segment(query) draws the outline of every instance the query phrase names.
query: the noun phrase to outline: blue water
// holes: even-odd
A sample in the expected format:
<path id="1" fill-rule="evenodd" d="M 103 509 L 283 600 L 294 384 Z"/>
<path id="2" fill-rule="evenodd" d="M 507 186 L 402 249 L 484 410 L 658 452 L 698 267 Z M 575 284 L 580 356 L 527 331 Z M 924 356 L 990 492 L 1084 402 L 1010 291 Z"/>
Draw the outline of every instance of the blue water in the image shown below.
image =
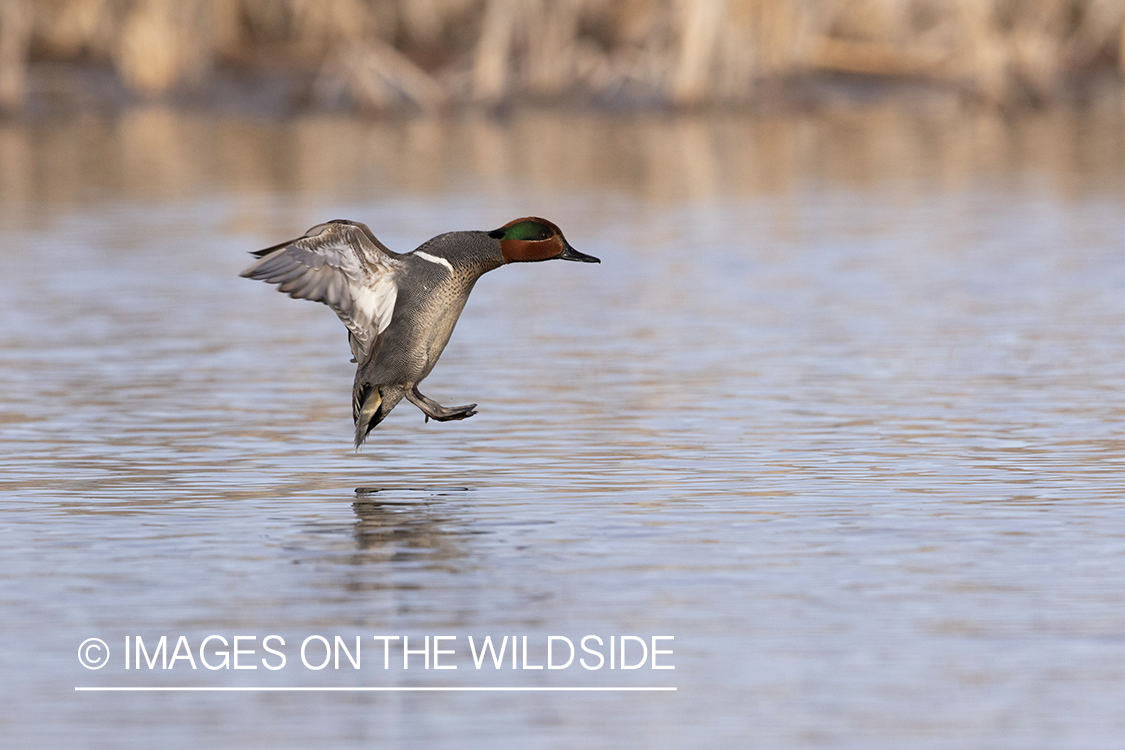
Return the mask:
<path id="1" fill-rule="evenodd" d="M 791 152 L 810 139 L 828 162 L 774 164 L 776 125 L 722 120 L 556 123 L 539 119 L 457 125 L 247 124 L 156 114 L 85 130 L 7 131 L 9 151 L 26 159 L 0 210 L 0 645 L 0 733 L 15 747 L 324 747 L 1115 748 L 1125 732 L 1125 486 L 1125 265 L 1120 153 L 1051 165 L 1026 157 L 950 179 L 934 167 L 955 158 L 962 142 L 932 147 L 910 122 L 848 124 L 910 143 L 901 169 L 888 168 L 827 123 L 792 122 Z M 479 403 L 472 420 L 435 425 L 404 401 L 357 454 L 351 447 L 349 354 L 343 328 L 330 311 L 236 276 L 256 250 L 335 216 L 366 221 L 388 246 L 404 252 L 443 230 L 495 227 L 524 214 L 545 215 L 602 265 L 548 263 L 502 268 L 482 279 L 424 393 L 445 404 Z M 577 660 L 564 669 L 474 667 L 468 639 L 528 639 L 527 664 L 545 665 L 548 636 L 587 637 L 657 640 L 666 669 L 585 669 Z M 75 692 L 75 687 L 668 688 L 673 691 Z M 362 649 L 361 667 L 305 668 L 299 644 L 314 634 Z M 380 636 L 453 637 L 439 671 L 393 646 L 385 666 Z M 242 637 L 251 669 L 206 669 L 199 648 L 207 636 Z M 125 669 L 125 639 L 141 637 L 149 654 L 163 635 L 170 655 L 181 635 L 194 659 Z M 81 642 L 96 636 L 111 650 L 107 667 L 88 671 L 76 657 Z M 541 151 L 548 167 L 573 166 L 558 182 L 516 168 Z M 266 669 L 265 636 L 284 638 L 285 668 Z M 67 135 L 89 138 L 94 157 L 54 148 Z M 1010 152 L 1032 150 L 1017 126 L 1000 140 Z M 1085 140 L 1065 123 L 1049 139 Z"/>

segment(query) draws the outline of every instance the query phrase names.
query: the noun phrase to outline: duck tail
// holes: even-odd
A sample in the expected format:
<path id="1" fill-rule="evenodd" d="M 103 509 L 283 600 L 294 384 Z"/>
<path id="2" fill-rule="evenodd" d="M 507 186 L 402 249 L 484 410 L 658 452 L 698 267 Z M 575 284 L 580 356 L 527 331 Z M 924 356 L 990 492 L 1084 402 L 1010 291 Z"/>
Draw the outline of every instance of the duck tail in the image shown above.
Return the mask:
<path id="1" fill-rule="evenodd" d="M 400 387 L 374 386 L 368 383 L 357 383 L 353 399 L 353 416 L 355 423 L 355 448 L 357 452 L 372 429 L 382 422 L 404 396 L 406 390 Z"/>
<path id="2" fill-rule="evenodd" d="M 379 413 L 382 399 L 378 389 L 367 386 L 357 397 L 354 410 L 355 434 L 354 444 L 357 452 L 365 440 L 368 433 L 386 416 Z"/>

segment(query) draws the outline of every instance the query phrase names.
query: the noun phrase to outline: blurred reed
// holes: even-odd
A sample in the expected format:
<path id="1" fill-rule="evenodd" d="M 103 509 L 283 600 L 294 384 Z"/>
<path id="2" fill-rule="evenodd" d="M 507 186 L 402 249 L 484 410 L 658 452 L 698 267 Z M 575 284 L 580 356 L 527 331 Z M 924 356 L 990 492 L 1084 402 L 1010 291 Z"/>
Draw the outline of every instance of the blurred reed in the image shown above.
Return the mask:
<path id="1" fill-rule="evenodd" d="M 586 101 L 680 107 L 753 104 L 784 95 L 802 83 L 832 74 L 920 82 L 998 106 L 1045 102 L 1064 93 L 1077 79 L 1121 78 L 1125 70 L 1125 0 L 0 0 L 0 107 L 18 108 L 25 97 L 28 64 L 40 60 L 111 66 L 130 93 L 150 98 L 206 86 L 218 69 L 258 69 L 306 76 L 309 102 L 381 110 L 411 107 L 431 112 L 457 104 L 501 105 L 513 101 Z"/>

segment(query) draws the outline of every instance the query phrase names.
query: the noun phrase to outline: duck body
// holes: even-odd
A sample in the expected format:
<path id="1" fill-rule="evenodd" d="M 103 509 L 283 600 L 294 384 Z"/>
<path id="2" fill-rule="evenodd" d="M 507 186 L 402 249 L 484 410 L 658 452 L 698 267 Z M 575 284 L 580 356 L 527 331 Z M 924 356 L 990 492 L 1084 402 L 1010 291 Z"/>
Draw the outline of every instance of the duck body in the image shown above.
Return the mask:
<path id="1" fill-rule="evenodd" d="M 447 408 L 434 404 L 417 392 L 417 385 L 429 374 L 447 345 L 475 283 L 485 273 L 504 264 L 486 233 L 459 232 L 437 236 L 411 253 L 400 257 L 403 265 L 394 315 L 375 356 L 359 363 L 353 389 L 353 407 L 358 429 L 366 422 L 368 431 L 380 422 L 405 396 L 418 405 L 428 417 L 441 421 L 459 420 L 473 415 L 475 405 Z"/>
<path id="2" fill-rule="evenodd" d="M 496 230 L 452 232 L 432 238 L 411 253 L 397 254 L 384 247 L 365 225 L 341 219 L 313 227 L 305 236 L 255 253 L 260 259 L 240 275 L 273 283 L 291 296 L 323 302 L 333 309 L 349 329 L 349 342 L 357 368 L 353 391 L 353 413 L 356 449 L 404 397 L 417 406 L 428 418 L 446 422 L 476 415 L 475 404 L 447 408 L 421 394 L 417 385 L 429 375 L 448 342 L 475 283 L 484 274 L 507 263 L 555 259 L 601 262 L 572 248 L 555 225 L 543 219 L 530 217 L 516 220 Z"/>

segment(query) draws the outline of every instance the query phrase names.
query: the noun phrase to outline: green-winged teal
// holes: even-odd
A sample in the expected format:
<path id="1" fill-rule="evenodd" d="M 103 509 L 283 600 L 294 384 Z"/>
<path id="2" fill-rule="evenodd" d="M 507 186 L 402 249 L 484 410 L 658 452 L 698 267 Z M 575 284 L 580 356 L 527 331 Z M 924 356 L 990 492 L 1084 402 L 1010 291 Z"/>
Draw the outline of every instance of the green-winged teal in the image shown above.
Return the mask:
<path id="1" fill-rule="evenodd" d="M 405 397 L 428 417 L 440 421 L 460 420 L 474 415 L 476 404 L 446 408 L 420 393 L 417 385 L 430 373 L 445 347 L 475 282 L 485 273 L 508 263 L 559 259 L 595 263 L 600 259 L 575 251 L 555 224 L 535 216 L 515 220 L 494 231 L 462 231 L 438 235 L 410 253 L 398 254 L 385 247 L 364 224 L 340 219 L 313 227 L 303 237 L 253 253 L 260 259 L 240 275 L 274 284 L 291 297 L 323 302 L 334 310 L 349 330 L 349 342 L 357 367 L 353 391 L 353 415 L 357 450 L 368 434 Z"/>

